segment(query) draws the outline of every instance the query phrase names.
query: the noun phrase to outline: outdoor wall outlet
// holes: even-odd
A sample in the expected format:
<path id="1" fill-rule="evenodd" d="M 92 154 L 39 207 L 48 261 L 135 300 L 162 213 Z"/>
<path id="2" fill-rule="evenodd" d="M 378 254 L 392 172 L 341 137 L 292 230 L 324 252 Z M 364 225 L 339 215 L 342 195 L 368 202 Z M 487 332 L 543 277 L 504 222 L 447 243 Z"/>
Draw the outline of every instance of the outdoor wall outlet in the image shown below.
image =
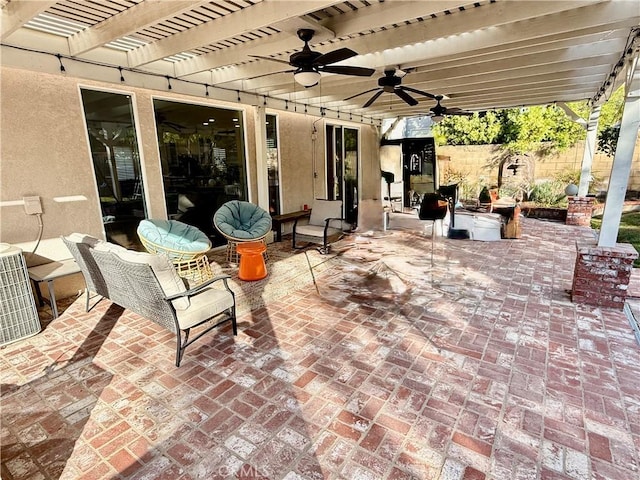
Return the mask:
<path id="1" fill-rule="evenodd" d="M 37 214 L 42 214 L 42 208 L 41 201 L 39 196 L 29 196 L 27 197 L 23 197 L 24 205 L 26 214 L 32 215 Z"/>

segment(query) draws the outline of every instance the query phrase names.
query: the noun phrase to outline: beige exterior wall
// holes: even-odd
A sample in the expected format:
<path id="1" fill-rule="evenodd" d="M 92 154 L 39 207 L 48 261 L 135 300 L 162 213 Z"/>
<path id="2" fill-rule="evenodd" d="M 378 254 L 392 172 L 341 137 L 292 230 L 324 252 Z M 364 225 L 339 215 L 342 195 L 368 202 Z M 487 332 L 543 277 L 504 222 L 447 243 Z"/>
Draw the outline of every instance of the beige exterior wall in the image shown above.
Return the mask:
<path id="1" fill-rule="evenodd" d="M 146 194 L 148 216 L 155 218 L 166 218 L 162 174 L 155 127 L 153 97 L 240 110 L 244 111 L 250 201 L 257 202 L 255 131 L 256 110 L 252 106 L 186 95 L 79 79 L 63 75 L 53 75 L 6 67 L 1 67 L 0 94 L 2 99 L 0 117 L 0 242 L 14 243 L 31 242 L 37 239 L 39 226 L 36 216 L 26 215 L 22 205 L 10 206 L 6 202 L 20 201 L 26 196 L 36 195 L 41 197 L 43 208 L 43 239 L 55 238 L 73 232 L 82 232 L 105 239 L 80 95 L 80 87 L 88 87 L 132 95 Z M 360 199 L 379 198 L 378 131 L 370 125 L 326 119 L 300 113 L 266 110 L 278 115 L 283 212 L 298 210 L 305 204 L 311 205 L 313 198 L 325 198 L 325 124 L 339 124 L 359 129 L 361 150 L 360 167 Z M 82 196 L 87 200 L 70 202 L 58 202 L 55 197 Z M 312 132 L 314 121 L 317 129 L 315 140 Z M 77 284 L 67 293 L 76 293 Z"/>
<path id="2" fill-rule="evenodd" d="M 446 185 L 448 176 L 452 171 L 463 174 L 469 184 L 488 185 L 498 184 L 499 165 L 504 153 L 498 145 L 477 145 L 475 146 L 437 146 L 440 183 Z M 555 174 L 566 170 L 575 171 L 580 170 L 584 149 L 584 141 L 559 154 L 542 157 L 533 155 L 534 180 L 552 180 Z M 593 160 L 592 175 L 602 181 L 595 187 L 606 191 L 613 159 L 601 153 L 596 153 Z M 628 190 L 640 191 L 640 138 L 636 144 L 629 182 Z"/>

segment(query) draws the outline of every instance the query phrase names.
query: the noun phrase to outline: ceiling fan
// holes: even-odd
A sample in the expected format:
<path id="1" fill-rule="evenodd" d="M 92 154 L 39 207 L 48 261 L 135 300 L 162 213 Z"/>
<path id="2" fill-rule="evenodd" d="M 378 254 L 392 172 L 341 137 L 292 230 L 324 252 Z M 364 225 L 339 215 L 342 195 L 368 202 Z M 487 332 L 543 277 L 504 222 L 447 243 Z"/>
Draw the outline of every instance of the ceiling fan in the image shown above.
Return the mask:
<path id="1" fill-rule="evenodd" d="M 300 84 L 307 88 L 315 85 L 320 81 L 320 72 L 354 76 L 371 76 L 376 70 L 369 68 L 352 66 L 330 65 L 358 55 L 356 52 L 348 48 L 342 48 L 328 52 L 324 54 L 310 50 L 309 43 L 313 37 L 315 31 L 311 29 L 299 29 L 297 32 L 298 37 L 304 42 L 304 46 L 302 50 L 291 55 L 288 62 L 280 59 L 255 55 L 251 55 L 251 57 L 282 63 L 292 66 L 295 70 L 290 70 L 283 72 L 273 72 L 276 73 L 283 73 L 294 72 L 294 79 Z"/>
<path id="2" fill-rule="evenodd" d="M 394 69 L 386 69 L 383 76 L 378 79 L 378 88 L 374 88 L 354 95 L 345 99 L 347 101 L 357 97 L 377 90 L 377 92 L 364 104 L 362 108 L 366 108 L 373 104 L 383 93 L 394 93 L 404 101 L 411 106 L 416 106 L 419 102 L 406 92 L 408 91 L 434 99 L 438 99 L 436 95 L 409 87 L 401 85 L 402 79 L 412 69 L 398 70 Z M 400 76 L 395 74 L 400 72 Z"/>
<path id="3" fill-rule="evenodd" d="M 430 115 L 434 121 L 440 121 L 445 116 L 450 115 L 469 116 L 473 115 L 473 112 L 463 110 L 459 108 L 454 107 L 450 108 L 444 106 L 440 103 L 444 96 L 442 95 L 437 95 L 433 98 L 438 102 L 434 107 L 430 108 Z"/>

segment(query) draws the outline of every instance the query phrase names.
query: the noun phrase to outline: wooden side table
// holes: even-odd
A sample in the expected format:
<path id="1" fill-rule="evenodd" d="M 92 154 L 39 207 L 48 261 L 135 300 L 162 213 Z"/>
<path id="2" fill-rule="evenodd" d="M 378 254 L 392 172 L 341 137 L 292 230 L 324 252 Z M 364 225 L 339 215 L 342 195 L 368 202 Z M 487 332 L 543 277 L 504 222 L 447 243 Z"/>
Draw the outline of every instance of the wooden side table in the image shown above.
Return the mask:
<path id="1" fill-rule="evenodd" d="M 272 215 L 272 227 L 276 233 L 276 242 L 280 242 L 282 239 L 282 224 L 294 221 L 301 218 L 310 217 L 311 213 L 311 209 L 307 209 L 289 213 L 277 215 Z"/>

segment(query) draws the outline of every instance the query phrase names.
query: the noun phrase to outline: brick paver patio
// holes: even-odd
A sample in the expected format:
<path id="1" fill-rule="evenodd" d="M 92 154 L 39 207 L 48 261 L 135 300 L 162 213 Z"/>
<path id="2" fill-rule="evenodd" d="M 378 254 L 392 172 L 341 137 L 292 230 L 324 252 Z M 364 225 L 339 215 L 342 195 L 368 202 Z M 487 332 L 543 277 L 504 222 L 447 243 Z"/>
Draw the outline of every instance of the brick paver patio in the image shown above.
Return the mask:
<path id="1" fill-rule="evenodd" d="M 303 479 L 433 479 L 452 480 L 597 479 L 628 480 L 640 478 L 640 349 L 624 313 L 574 305 L 569 296 L 577 239 L 594 235 L 589 229 L 524 218 L 522 239 L 495 242 L 437 239 L 431 267 L 431 239 L 413 231 L 394 231 L 369 237 L 352 235 L 343 240 L 326 266 L 312 275 L 294 277 L 300 288 L 283 296 L 264 299 L 264 305 L 241 313 L 237 338 L 225 326 L 187 350 L 181 368 L 173 366 L 174 337 L 150 322 L 105 301 L 86 314 L 80 297 L 38 335 L 0 349 L 2 384 L 2 479 Z M 256 282 L 245 295 L 259 295 L 262 287 Z M 275 274 L 261 282 L 279 282 Z M 290 248 L 284 243 L 269 248 Z"/>

